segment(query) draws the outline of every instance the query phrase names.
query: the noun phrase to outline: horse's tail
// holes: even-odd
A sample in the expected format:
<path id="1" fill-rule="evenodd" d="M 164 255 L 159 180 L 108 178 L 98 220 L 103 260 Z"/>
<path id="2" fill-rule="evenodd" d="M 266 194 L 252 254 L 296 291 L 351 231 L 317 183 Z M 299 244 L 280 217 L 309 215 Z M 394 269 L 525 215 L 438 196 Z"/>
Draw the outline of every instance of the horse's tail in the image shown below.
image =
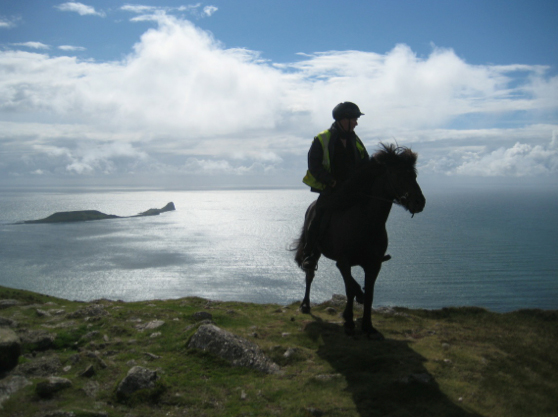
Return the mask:
<path id="1" fill-rule="evenodd" d="M 301 233 L 299 238 L 293 241 L 292 246 L 288 249 L 295 252 L 294 260 L 301 269 L 304 258 L 303 253 L 304 248 L 306 244 L 306 224 L 302 228 Z"/>
<path id="2" fill-rule="evenodd" d="M 304 256 L 303 252 L 306 245 L 307 239 L 307 234 L 306 232 L 310 223 L 310 222 L 314 215 L 314 209 L 316 202 L 315 200 L 308 208 L 305 215 L 304 225 L 303 226 L 299 238 L 294 241 L 292 245 L 289 249 L 295 252 L 295 256 L 294 259 L 298 266 L 302 269 L 302 264 L 304 260 Z"/>

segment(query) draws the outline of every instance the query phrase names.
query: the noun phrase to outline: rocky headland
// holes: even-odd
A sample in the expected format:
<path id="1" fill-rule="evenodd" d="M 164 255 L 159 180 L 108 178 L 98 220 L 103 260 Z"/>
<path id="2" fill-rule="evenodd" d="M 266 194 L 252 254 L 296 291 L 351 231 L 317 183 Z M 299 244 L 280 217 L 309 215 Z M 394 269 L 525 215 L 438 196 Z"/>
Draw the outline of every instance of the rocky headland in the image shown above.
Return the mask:
<path id="1" fill-rule="evenodd" d="M 133 216 L 119 216 L 108 214 L 95 210 L 70 211 L 64 212 L 57 212 L 45 218 L 37 220 L 31 220 L 23 221 L 24 224 L 47 223 L 75 222 L 86 221 L 136 217 L 160 215 L 162 213 L 175 210 L 175 206 L 173 202 L 169 202 L 166 206 L 160 209 L 151 209 Z"/>

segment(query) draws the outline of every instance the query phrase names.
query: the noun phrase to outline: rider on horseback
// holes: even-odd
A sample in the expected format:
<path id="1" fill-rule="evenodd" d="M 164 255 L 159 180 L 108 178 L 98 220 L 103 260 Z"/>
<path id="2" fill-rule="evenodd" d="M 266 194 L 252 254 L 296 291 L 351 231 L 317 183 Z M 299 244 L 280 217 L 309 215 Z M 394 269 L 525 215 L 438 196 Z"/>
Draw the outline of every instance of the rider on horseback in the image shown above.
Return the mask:
<path id="1" fill-rule="evenodd" d="M 314 138 L 308 154 L 308 170 L 303 182 L 311 187 L 311 191 L 320 193 L 316 206 L 316 212 L 307 233 L 307 242 L 304 248 L 304 259 L 302 267 L 306 269 L 316 268 L 319 252 L 316 247 L 320 229 L 320 224 L 326 209 L 330 206 L 336 191 L 362 161 L 368 160 L 369 156 L 363 143 L 354 132 L 359 117 L 363 115 L 356 104 L 349 102 L 344 102 L 336 105 L 332 112 L 334 122 L 329 129 L 320 133 Z"/>

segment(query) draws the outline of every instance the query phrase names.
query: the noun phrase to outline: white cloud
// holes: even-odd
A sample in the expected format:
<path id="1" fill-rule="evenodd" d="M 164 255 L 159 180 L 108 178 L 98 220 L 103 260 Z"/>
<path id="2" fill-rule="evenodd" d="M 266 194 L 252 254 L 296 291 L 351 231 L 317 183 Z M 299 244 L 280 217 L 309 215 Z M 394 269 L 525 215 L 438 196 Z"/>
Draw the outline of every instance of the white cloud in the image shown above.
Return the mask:
<path id="1" fill-rule="evenodd" d="M 34 49 L 50 49 L 50 46 L 40 42 L 34 42 L 30 41 L 30 42 L 17 43 L 13 43 L 12 45 L 17 46 L 22 46 Z"/>
<path id="2" fill-rule="evenodd" d="M 533 144 L 517 141 L 510 147 L 500 147 L 491 151 L 487 145 L 463 146 L 453 149 L 441 158 L 428 161 L 425 166 L 427 171 L 455 175 L 490 177 L 521 177 L 537 175 L 558 175 L 558 128 L 552 131 L 552 138 L 550 143 L 540 144 Z"/>
<path id="3" fill-rule="evenodd" d="M 9 29 L 17 26 L 17 21 L 20 19 L 14 18 L 10 18 L 2 16 L 0 16 L 0 29 Z"/>
<path id="4" fill-rule="evenodd" d="M 66 45 L 62 45 L 58 47 L 58 49 L 66 51 L 85 51 L 86 49 L 85 47 Z"/>
<path id="5" fill-rule="evenodd" d="M 203 10 L 203 12 L 207 17 L 212 16 L 217 10 L 218 12 L 218 8 L 214 6 L 205 6 Z"/>
<path id="6" fill-rule="evenodd" d="M 82 3 L 76 2 L 67 2 L 54 6 L 61 11 L 75 12 L 82 16 L 87 15 L 94 15 L 103 17 L 107 15 L 103 12 L 97 12 L 94 7 L 86 5 Z"/>
<path id="7" fill-rule="evenodd" d="M 185 5 L 177 7 L 159 6 L 129 5 L 125 5 L 120 8 L 122 10 L 142 15 L 132 19 L 132 21 L 138 21 L 157 20 L 159 16 L 164 16 L 178 12 L 183 13 L 187 13 L 190 15 L 199 19 L 212 16 L 218 9 L 216 6 L 206 6 L 201 9 L 201 3 L 190 5 Z"/>
<path id="8" fill-rule="evenodd" d="M 153 6 L 136 5 L 132 5 L 128 4 L 129 5 L 125 5 L 120 8 L 121 10 L 139 14 L 150 13 L 157 11 L 157 7 Z"/>
<path id="9" fill-rule="evenodd" d="M 421 170 L 459 175 L 499 175 L 556 174 L 555 162 L 556 148 L 548 145 L 548 139 L 557 126 L 540 120 L 556 120 L 558 78 L 548 76 L 546 66 L 479 66 L 467 64 L 450 49 L 435 48 L 428 57 L 420 57 L 403 44 L 384 54 L 355 51 L 333 51 L 302 55 L 298 62 L 278 65 L 262 60 L 257 51 L 225 48 L 218 40 L 189 21 L 169 16 L 160 8 L 129 5 L 122 8 L 140 15 L 134 19 L 155 21 L 157 26 L 146 31 L 127 57 L 118 62 L 98 62 L 20 51 L 0 51 L 0 151 L 3 161 L 0 172 L 19 173 L 18 161 L 27 160 L 26 172 L 34 171 L 87 174 L 129 172 L 146 165 L 162 171 L 187 173 L 200 172 L 224 175 L 255 175 L 293 170 L 302 176 L 312 136 L 330 126 L 332 106 L 346 99 L 357 103 L 366 115 L 360 119 L 357 131 L 369 149 L 381 140 L 396 140 L 403 145 L 411 144 L 420 150 Z M 519 113 L 522 123 L 514 120 Z"/>

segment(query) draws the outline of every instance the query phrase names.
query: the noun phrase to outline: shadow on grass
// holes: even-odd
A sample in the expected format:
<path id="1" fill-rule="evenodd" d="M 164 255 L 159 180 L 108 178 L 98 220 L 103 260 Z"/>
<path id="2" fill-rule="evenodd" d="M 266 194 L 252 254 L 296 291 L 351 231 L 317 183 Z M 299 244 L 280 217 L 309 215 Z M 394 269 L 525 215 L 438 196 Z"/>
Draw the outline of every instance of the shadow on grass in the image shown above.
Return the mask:
<path id="1" fill-rule="evenodd" d="M 447 397 L 440 389 L 434 378 L 430 375 L 424 366 L 426 359 L 410 348 L 410 342 L 396 340 L 372 341 L 362 334 L 351 337 L 345 334 L 342 326 L 322 321 L 319 317 L 313 316 L 315 320 L 306 326 L 305 331 L 310 338 L 322 342 L 317 352 L 320 357 L 330 363 L 334 369 L 346 379 L 348 386 L 347 390 L 352 396 L 360 416 L 440 416 L 463 417 L 482 417 L 478 414 L 466 411 Z"/>

